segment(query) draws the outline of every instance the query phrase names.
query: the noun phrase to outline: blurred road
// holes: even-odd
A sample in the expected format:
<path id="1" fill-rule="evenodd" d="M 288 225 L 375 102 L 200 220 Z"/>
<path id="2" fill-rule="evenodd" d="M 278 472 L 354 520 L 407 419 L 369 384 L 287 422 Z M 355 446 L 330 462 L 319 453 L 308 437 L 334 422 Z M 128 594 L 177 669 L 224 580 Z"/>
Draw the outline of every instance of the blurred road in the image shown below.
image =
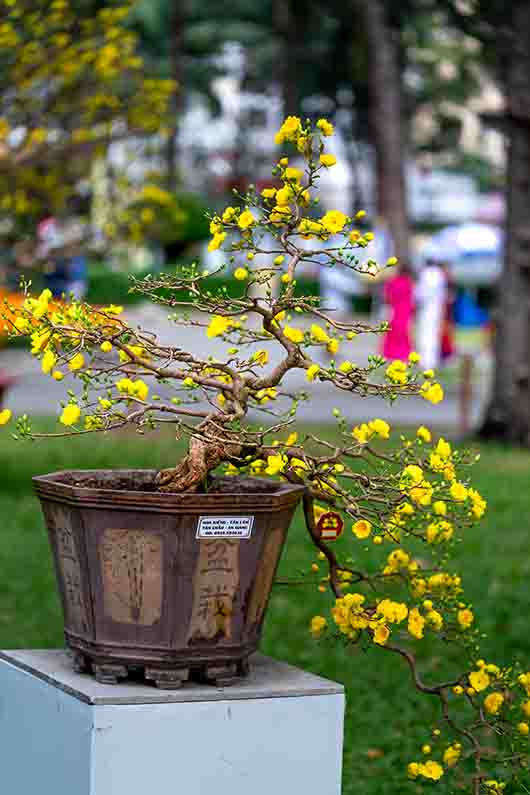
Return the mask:
<path id="1" fill-rule="evenodd" d="M 293 390 L 303 389 L 311 394 L 313 399 L 300 405 L 298 418 L 305 423 L 323 423 L 332 421 L 332 408 L 339 408 L 350 423 L 357 423 L 379 416 L 396 426 L 415 426 L 423 424 L 436 428 L 457 430 L 459 419 L 458 387 L 455 381 L 455 373 L 451 373 L 450 383 L 444 383 L 446 397 L 442 403 L 434 406 L 420 398 L 401 399 L 391 406 L 376 398 L 364 398 L 331 391 L 324 384 L 307 382 L 301 370 L 289 374 L 284 387 Z M 58 415 L 59 401 L 65 397 L 66 389 L 79 389 L 78 382 L 70 375 L 59 384 L 42 373 L 38 361 L 22 350 L 4 349 L 0 354 L 0 367 L 19 377 L 15 386 L 9 390 L 5 405 L 18 415 L 25 413 L 35 416 Z M 146 304 L 128 311 L 126 317 L 129 323 L 157 333 L 162 340 L 203 357 L 209 355 L 221 358 L 227 346 L 219 339 L 208 340 L 202 329 L 177 327 L 167 321 L 167 312 L 161 307 Z M 491 364 L 487 355 L 483 353 L 477 359 L 476 368 L 478 375 L 474 378 L 471 412 L 471 424 L 474 428 L 480 420 L 487 399 L 489 375 Z M 374 335 L 361 335 L 348 344 L 348 358 L 359 364 L 365 363 L 368 354 L 378 352 L 378 338 Z M 307 321 L 297 318 L 296 325 L 301 328 Z M 276 346 L 271 345 L 271 358 Z"/>

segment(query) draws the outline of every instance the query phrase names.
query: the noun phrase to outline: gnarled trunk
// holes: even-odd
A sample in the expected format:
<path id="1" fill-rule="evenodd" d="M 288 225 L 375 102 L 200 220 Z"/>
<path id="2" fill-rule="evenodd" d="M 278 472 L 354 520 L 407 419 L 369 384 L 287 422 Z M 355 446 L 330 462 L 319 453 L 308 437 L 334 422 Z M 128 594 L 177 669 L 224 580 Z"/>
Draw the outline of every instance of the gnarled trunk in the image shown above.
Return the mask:
<path id="1" fill-rule="evenodd" d="M 158 489 L 163 492 L 183 493 L 200 491 L 204 486 L 209 474 L 226 459 L 232 457 L 239 457 L 241 450 L 241 445 L 226 438 L 219 438 L 219 428 L 204 427 L 199 435 L 190 437 L 188 453 L 185 457 L 176 467 L 159 471 L 157 479 Z"/>

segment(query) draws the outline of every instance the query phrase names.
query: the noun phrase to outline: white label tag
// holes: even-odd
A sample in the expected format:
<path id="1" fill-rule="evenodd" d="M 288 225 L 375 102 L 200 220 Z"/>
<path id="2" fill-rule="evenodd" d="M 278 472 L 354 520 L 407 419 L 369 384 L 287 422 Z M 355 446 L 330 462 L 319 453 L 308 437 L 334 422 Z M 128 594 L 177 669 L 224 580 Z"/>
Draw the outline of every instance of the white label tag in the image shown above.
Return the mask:
<path id="1" fill-rule="evenodd" d="M 254 516 L 217 517 L 211 516 L 199 517 L 196 535 L 196 538 L 250 538 L 254 520 Z"/>

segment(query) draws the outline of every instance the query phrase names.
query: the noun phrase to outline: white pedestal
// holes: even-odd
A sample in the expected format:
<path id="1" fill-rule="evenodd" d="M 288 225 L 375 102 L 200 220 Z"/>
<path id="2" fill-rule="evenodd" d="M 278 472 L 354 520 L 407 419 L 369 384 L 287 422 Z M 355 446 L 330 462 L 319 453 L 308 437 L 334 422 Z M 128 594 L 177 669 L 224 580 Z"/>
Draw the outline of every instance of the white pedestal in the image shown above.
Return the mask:
<path id="1" fill-rule="evenodd" d="M 177 795 L 340 795 L 344 700 L 343 686 L 263 656 L 253 657 L 250 677 L 227 689 L 188 684 L 178 691 L 164 691 L 141 684 L 100 685 L 88 675 L 75 674 L 65 651 L 10 651 L 0 653 L 0 788 L 3 795 Z"/>

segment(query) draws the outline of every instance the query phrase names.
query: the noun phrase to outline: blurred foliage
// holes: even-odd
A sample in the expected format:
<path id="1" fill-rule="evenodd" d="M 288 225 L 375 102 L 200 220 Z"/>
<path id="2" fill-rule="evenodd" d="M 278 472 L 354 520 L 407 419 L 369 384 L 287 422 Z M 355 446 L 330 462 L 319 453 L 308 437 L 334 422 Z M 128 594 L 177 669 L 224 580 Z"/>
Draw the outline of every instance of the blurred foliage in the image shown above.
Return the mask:
<path id="1" fill-rule="evenodd" d="M 190 244 L 209 239 L 209 222 L 207 216 L 207 206 L 199 195 L 183 192 L 174 193 L 164 192 L 165 200 L 161 202 L 146 197 L 145 192 L 129 206 L 129 210 L 144 222 L 143 235 L 146 240 L 159 243 L 163 246 L 170 261 L 173 257 L 182 255 Z"/>
<path id="2" fill-rule="evenodd" d="M 126 138 L 151 136 L 162 131 L 169 97 L 174 88 L 171 80 L 149 78 L 136 50 L 137 36 L 124 24 L 130 10 L 128 0 L 106 3 L 100 8 L 74 0 L 11 0 L 0 5 L 0 223 L 3 235 L 35 237 L 35 225 L 45 217 L 56 214 L 72 215 L 72 200 L 89 195 L 93 159 L 104 157 L 110 145 Z"/>

